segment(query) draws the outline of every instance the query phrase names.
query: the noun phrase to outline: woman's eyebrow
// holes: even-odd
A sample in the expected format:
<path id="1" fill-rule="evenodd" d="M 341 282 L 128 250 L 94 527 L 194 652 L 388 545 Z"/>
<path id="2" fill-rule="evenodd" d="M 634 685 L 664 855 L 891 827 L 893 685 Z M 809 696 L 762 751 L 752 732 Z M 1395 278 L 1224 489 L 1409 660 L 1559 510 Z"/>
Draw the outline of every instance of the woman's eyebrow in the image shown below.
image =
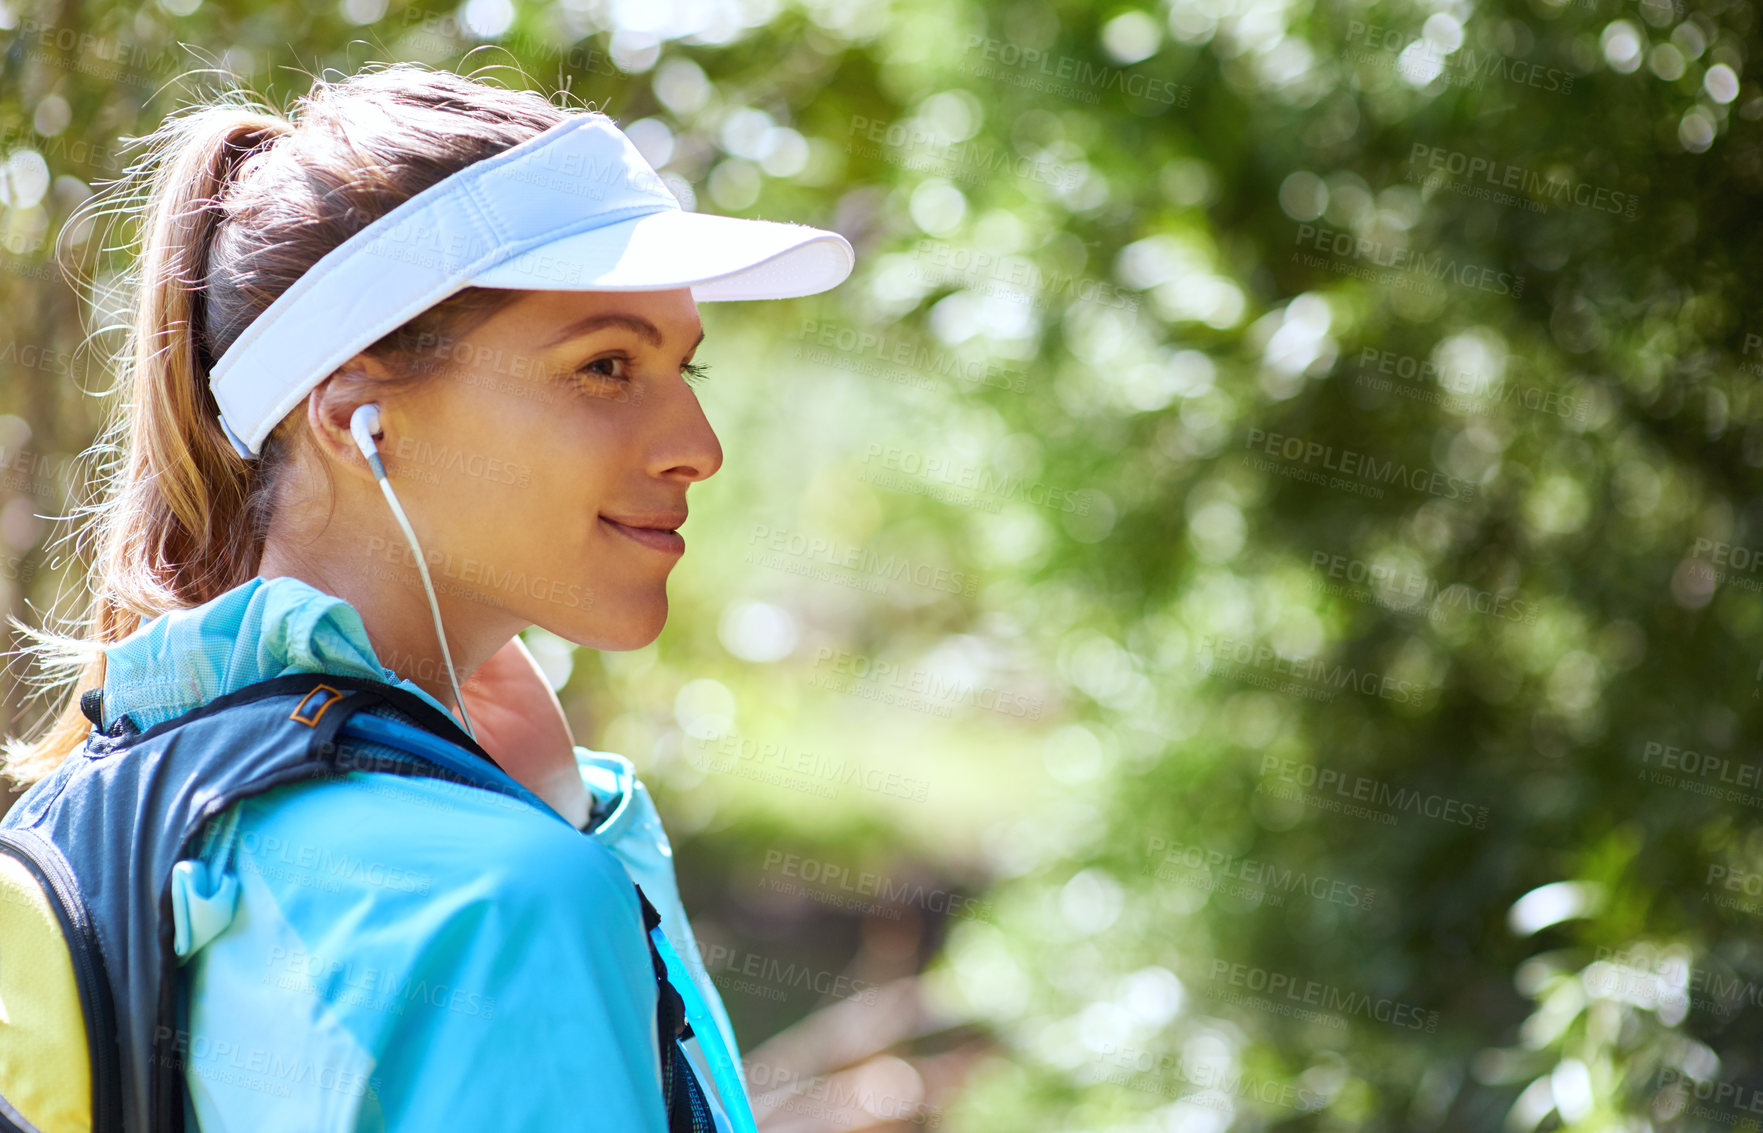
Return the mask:
<path id="1" fill-rule="evenodd" d="M 642 316 L 619 313 L 604 313 L 584 317 L 568 324 L 546 344 L 545 349 L 550 348 L 609 326 L 618 326 L 636 333 L 652 346 L 658 347 L 662 346 L 662 335 L 653 323 Z M 693 343 L 687 354 L 695 350 L 705 337 L 705 331 L 701 325 L 698 337 Z"/>

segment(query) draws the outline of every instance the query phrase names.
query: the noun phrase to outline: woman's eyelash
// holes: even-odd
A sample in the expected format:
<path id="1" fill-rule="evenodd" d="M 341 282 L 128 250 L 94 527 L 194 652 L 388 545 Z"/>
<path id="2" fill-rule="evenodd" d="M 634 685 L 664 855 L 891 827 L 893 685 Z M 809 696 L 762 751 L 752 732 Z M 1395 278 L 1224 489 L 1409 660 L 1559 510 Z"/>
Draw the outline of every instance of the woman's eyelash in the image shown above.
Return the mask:
<path id="1" fill-rule="evenodd" d="M 707 363 L 689 363 L 682 366 L 682 370 L 688 383 L 693 384 L 706 380 L 706 374 L 709 367 Z"/>

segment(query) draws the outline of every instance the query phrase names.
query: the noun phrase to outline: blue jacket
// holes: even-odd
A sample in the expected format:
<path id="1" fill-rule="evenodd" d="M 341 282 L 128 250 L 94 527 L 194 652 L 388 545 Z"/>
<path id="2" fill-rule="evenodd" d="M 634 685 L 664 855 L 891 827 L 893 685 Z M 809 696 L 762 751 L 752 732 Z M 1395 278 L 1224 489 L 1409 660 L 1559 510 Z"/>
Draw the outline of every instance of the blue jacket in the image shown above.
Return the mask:
<path id="1" fill-rule="evenodd" d="M 607 1129 L 666 1133 L 655 1032 L 656 986 L 632 882 L 639 883 L 662 915 L 662 929 L 686 960 L 737 1063 L 740 1055 L 719 996 L 703 967 L 674 882 L 670 846 L 648 794 L 624 757 L 576 747 L 576 761 L 604 819 L 577 842 L 553 820 L 493 794 L 441 781 L 352 772 L 338 778 L 287 784 L 235 805 L 213 823 L 196 856 L 176 864 L 172 878 L 174 943 L 188 997 L 187 1128 L 203 1132 Z M 441 707 L 421 689 L 378 665 L 355 609 L 295 578 L 253 579 L 202 606 L 157 617 L 108 650 L 104 724 L 127 713 L 143 730 L 245 685 L 291 673 L 331 673 L 391 682 Z M 720 1124 L 726 1124 L 696 1039 L 685 1044 Z"/>

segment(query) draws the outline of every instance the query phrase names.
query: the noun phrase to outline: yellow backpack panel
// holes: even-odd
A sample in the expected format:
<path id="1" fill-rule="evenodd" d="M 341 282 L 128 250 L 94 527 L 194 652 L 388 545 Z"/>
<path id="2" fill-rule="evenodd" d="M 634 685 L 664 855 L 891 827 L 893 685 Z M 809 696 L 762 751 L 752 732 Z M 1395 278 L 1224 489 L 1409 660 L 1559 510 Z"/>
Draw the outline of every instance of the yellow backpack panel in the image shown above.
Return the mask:
<path id="1" fill-rule="evenodd" d="M 93 1093 L 86 1024 L 68 940 L 55 901 L 32 871 L 12 854 L 0 853 L 0 1098 L 33 1129 L 45 1133 L 91 1133 Z"/>

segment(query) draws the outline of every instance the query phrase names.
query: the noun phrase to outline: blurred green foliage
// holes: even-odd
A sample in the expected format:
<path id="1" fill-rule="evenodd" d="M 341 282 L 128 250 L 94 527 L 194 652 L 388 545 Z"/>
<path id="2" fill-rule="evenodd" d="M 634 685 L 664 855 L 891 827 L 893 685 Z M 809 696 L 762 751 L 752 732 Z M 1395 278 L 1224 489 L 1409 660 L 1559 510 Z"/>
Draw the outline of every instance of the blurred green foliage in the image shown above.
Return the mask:
<path id="1" fill-rule="evenodd" d="M 1762 1107 L 1763 769 L 1751 746 L 1763 665 L 1763 515 L 1747 490 L 1763 460 L 1763 317 L 1746 258 L 1763 169 L 1754 8 L 1740 0 L 1384 3 L 1182 0 L 1156 5 L 1055 3 L 410 5 L 362 0 L 316 8 L 189 0 L 140 7 L 97 1 L 6 7 L 0 103 L 5 579 L 14 614 L 49 602 L 70 566 L 45 553 L 49 516 L 73 499 L 64 459 L 90 442 L 105 377 L 79 343 L 105 321 L 52 262 L 54 245 L 88 278 L 110 261 L 68 213 L 128 161 L 120 146 L 229 69 L 280 106 L 323 71 L 407 59 L 573 94 L 627 127 L 691 208 L 837 227 L 858 247 L 856 274 L 833 293 L 788 303 L 705 307 L 706 405 L 729 459 L 693 496 L 692 550 L 674 576 L 674 616 L 655 646 L 590 656 L 533 633 L 586 743 L 636 759 L 675 835 L 683 884 L 708 947 L 842 975 L 840 992 L 797 985 L 725 992 L 748 1048 L 847 991 L 924 973 L 928 1024 L 876 1041 L 901 1056 L 908 1107 L 865 1119 L 989 1130 L 1756 1128 Z M 945 1073 L 950 1049 L 985 1053 Z"/>

